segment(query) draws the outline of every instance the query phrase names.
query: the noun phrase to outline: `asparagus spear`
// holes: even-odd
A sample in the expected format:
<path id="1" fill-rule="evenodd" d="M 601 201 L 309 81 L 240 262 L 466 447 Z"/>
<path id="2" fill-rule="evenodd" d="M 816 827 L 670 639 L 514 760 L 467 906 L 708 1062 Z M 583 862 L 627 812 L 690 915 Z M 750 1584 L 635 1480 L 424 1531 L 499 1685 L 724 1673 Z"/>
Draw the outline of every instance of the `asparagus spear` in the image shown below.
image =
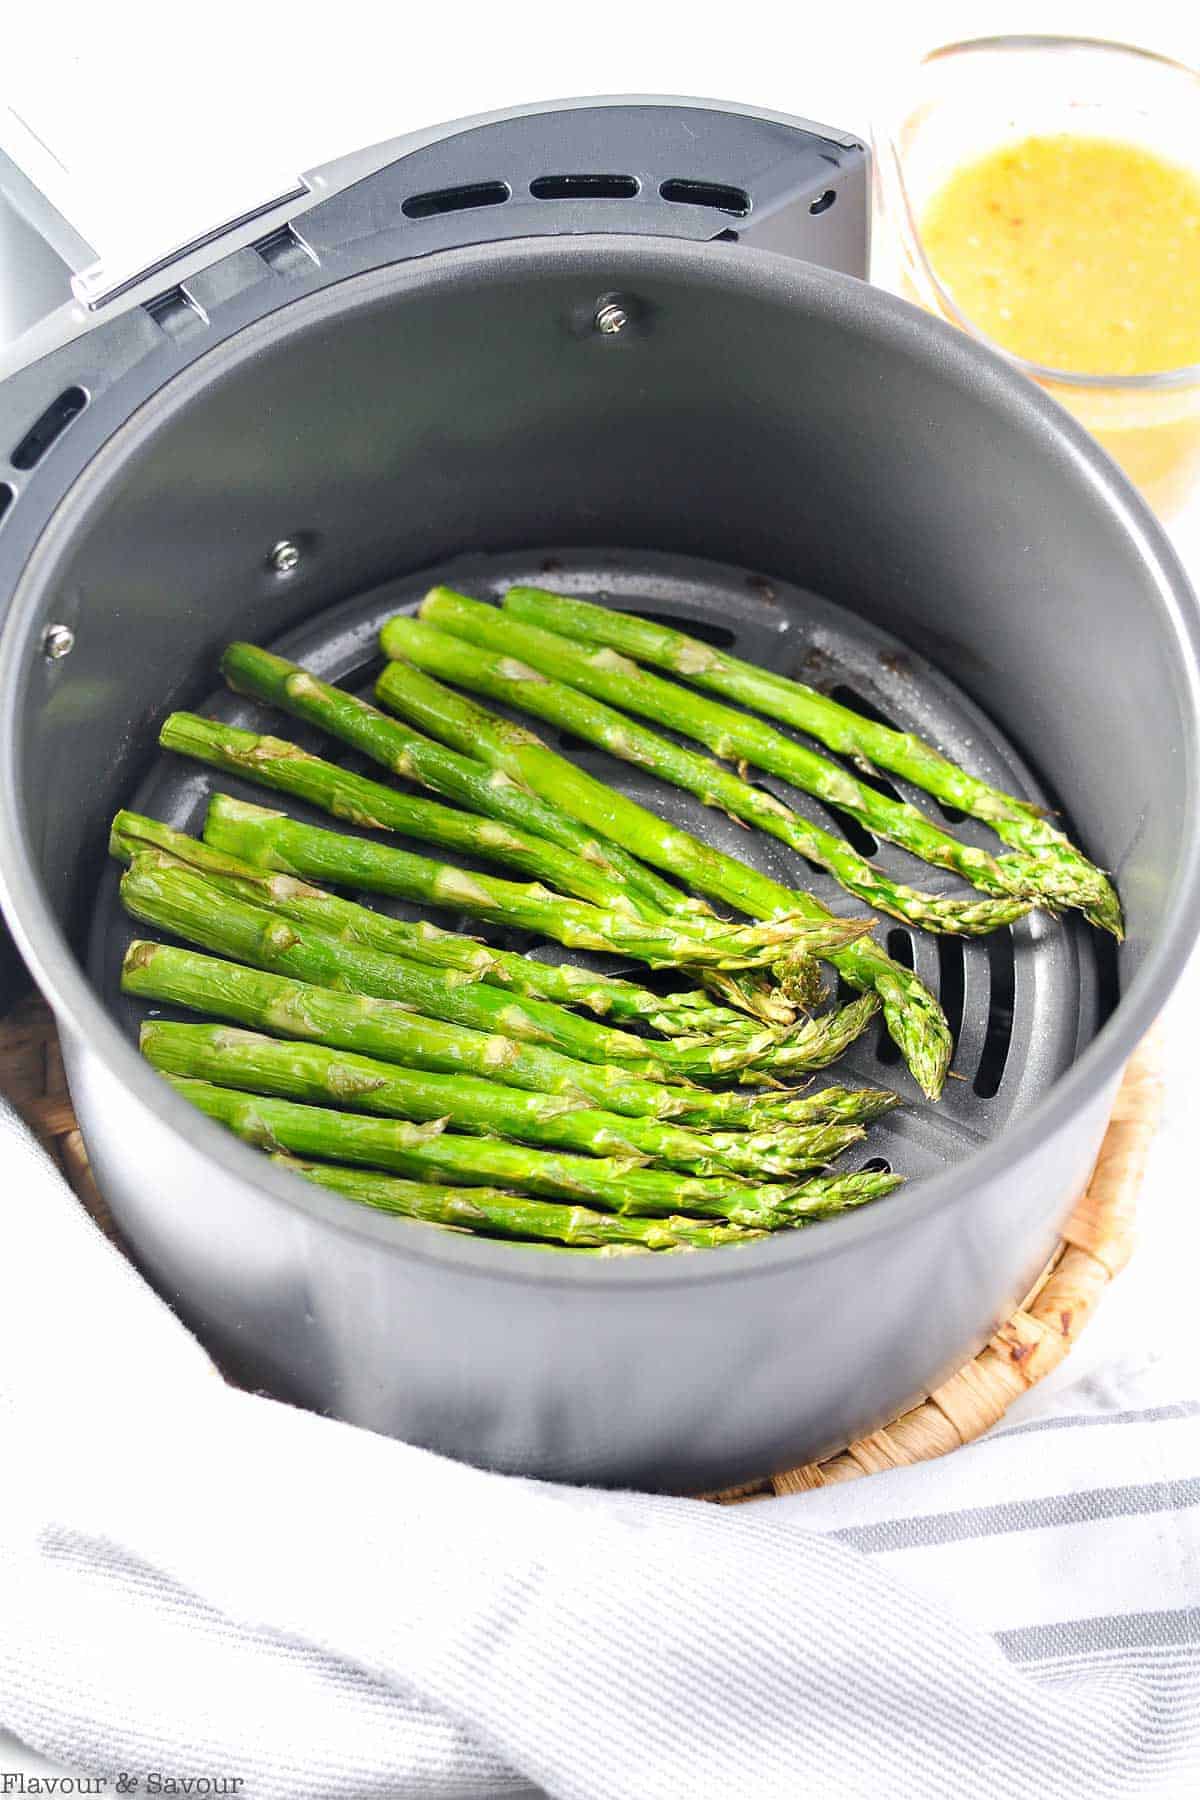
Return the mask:
<path id="1" fill-rule="evenodd" d="M 469 743 L 481 757 L 539 790 L 552 793 L 558 803 L 605 834 L 617 837 L 646 860 L 675 870 L 698 887 L 719 893 L 750 914 L 768 918 L 793 909 L 812 919 L 829 919 L 829 913 L 811 894 L 787 888 L 734 859 L 702 844 L 593 778 L 548 747 L 529 730 L 489 712 L 407 664 L 392 661 L 380 677 L 376 691 L 385 704 L 409 716 L 458 747 Z M 870 938 L 831 954 L 827 958 L 854 987 L 878 992 L 888 1026 L 919 1086 L 932 1099 L 941 1093 L 953 1046 L 944 1013 L 921 979 L 890 957 Z M 466 655 L 482 655 L 459 640 L 446 638 Z"/>
<path id="2" fill-rule="evenodd" d="M 744 1228 L 676 1217 L 658 1219 L 625 1217 L 570 1204 L 557 1204 L 487 1187 L 454 1187 L 412 1182 L 370 1170 L 309 1161 L 274 1152 L 270 1160 L 305 1179 L 380 1210 L 452 1230 L 534 1244 L 546 1243 L 586 1249 L 665 1251 L 702 1249 L 752 1241 L 765 1233 Z"/>
<path id="3" fill-rule="evenodd" d="M 162 747 L 307 802 L 356 826 L 403 835 L 472 857 L 513 866 L 528 878 L 543 879 L 562 893 L 641 917 L 660 915 L 643 912 L 615 872 L 522 829 L 402 792 L 341 768 L 283 739 L 247 731 L 186 712 L 169 714 L 159 733 Z"/>
<path id="4" fill-rule="evenodd" d="M 1091 922 L 1121 938 L 1123 930 L 1120 902 L 1111 883 L 1038 808 L 966 772 L 916 736 L 871 720 L 808 686 L 736 658 L 669 627 L 585 602 L 525 588 L 512 588 L 503 602 L 515 617 L 589 643 L 603 645 L 668 670 L 697 685 L 806 732 L 836 752 L 855 758 L 864 768 L 881 767 L 913 783 L 942 801 L 988 824 L 1005 843 L 1029 854 L 1035 861 L 1040 889 L 1054 905 L 1080 907 Z"/>
<path id="5" fill-rule="evenodd" d="M 656 1043 L 585 1018 L 547 1001 L 522 1000 L 459 971 L 437 969 L 358 944 L 352 944 L 240 900 L 176 859 L 149 852 L 136 855 L 121 881 L 121 902 L 136 919 L 175 934 L 198 947 L 318 985 L 394 1000 L 419 1014 L 525 1042 L 547 1045 L 586 1062 L 621 1064 L 648 1080 L 684 1079 L 701 1074 L 711 1077 L 740 1070 L 765 1056 L 777 1041 L 770 1031 L 750 1040 L 677 1039 Z"/>
<path id="6" fill-rule="evenodd" d="M 582 1007 L 598 1016 L 639 1021 L 669 1037 L 754 1029 L 749 1018 L 712 1005 L 704 990 L 688 990 L 664 996 L 620 978 L 598 974 L 575 964 L 549 965 L 440 928 L 428 922 L 397 919 L 308 884 L 292 876 L 254 867 L 146 816 L 123 810 L 115 816 L 110 835 L 110 853 L 126 864 L 139 852 L 159 852 L 197 870 L 227 893 L 338 938 L 436 967 L 462 971 L 490 984 L 563 1005 Z"/>
<path id="7" fill-rule="evenodd" d="M 628 891 L 670 916 L 709 912 L 705 902 L 683 892 L 618 846 L 603 840 L 521 784 L 477 761 L 471 753 L 458 754 L 339 688 L 324 682 L 302 667 L 247 643 L 234 643 L 225 651 L 221 665 L 223 676 L 233 691 L 252 696 L 316 725 L 393 773 L 461 803 L 471 810 L 546 839 L 575 854 Z"/>
<path id="8" fill-rule="evenodd" d="M 201 1079 L 244 1091 L 412 1120 L 442 1120 L 459 1129 L 592 1154 L 649 1159 L 699 1175 L 786 1176 L 825 1165 L 866 1135 L 861 1125 L 820 1123 L 806 1127 L 776 1127 L 756 1132 L 700 1134 L 658 1120 L 626 1117 L 586 1107 L 569 1097 L 527 1092 L 475 1077 L 415 1071 L 317 1045 L 283 1041 L 227 1026 L 149 1021 L 141 1026 L 141 1052 L 159 1072 Z"/>
<path id="9" fill-rule="evenodd" d="M 631 1159 L 579 1156 L 536 1149 L 491 1138 L 430 1134 L 430 1127 L 359 1115 L 241 1092 L 188 1078 L 168 1077 L 175 1089 L 212 1118 L 261 1148 L 391 1170 L 418 1179 L 446 1180 L 458 1185 L 501 1185 L 549 1198 L 589 1201 L 608 1211 L 640 1217 L 670 1216 L 689 1213 L 767 1231 L 875 1198 L 898 1184 L 894 1175 L 848 1175 L 802 1183 L 764 1182 L 749 1185 L 730 1177 L 698 1178 L 641 1166 Z"/>
<path id="10" fill-rule="evenodd" d="M 844 888 L 877 908 L 931 931 L 978 935 L 1011 923 L 1030 909 L 1021 874 L 979 850 L 961 843 L 910 806 L 898 804 L 766 724 L 645 671 L 610 649 L 595 650 L 439 587 L 422 602 L 421 617 L 441 630 L 496 654 L 515 675 L 517 656 L 547 680 L 526 706 L 560 723 L 563 711 L 577 714 L 574 730 L 763 829 L 830 871 Z M 627 712 L 645 715 L 704 743 L 719 758 L 748 760 L 841 808 L 908 848 L 1005 898 L 984 900 L 930 894 L 893 881 L 860 855 L 840 836 L 816 826 L 775 797 L 709 760 L 629 721 Z M 385 644 L 427 666 L 419 622 L 399 618 L 385 628 Z"/>
<path id="11" fill-rule="evenodd" d="M 122 990 L 135 997 L 186 1008 L 240 1025 L 435 1072 L 477 1074 L 514 1087 L 563 1096 L 629 1117 L 653 1117 L 733 1129 L 789 1119 L 793 1105 L 797 1124 L 819 1117 L 865 1120 L 875 1114 L 875 1103 L 866 1099 L 867 1111 L 857 1111 L 851 1090 L 832 1090 L 844 1098 L 823 1103 L 821 1095 L 755 1095 L 649 1083 L 616 1066 L 580 1063 L 544 1048 L 414 1015 L 394 1002 L 338 992 L 172 946 L 137 939 L 129 947 L 122 967 Z"/>
<path id="12" fill-rule="evenodd" d="M 684 965 L 757 966 L 793 952 L 824 954 L 825 948 L 861 937 L 863 928 L 858 921 L 803 918 L 795 911 L 754 926 L 738 926 L 715 920 L 649 922 L 564 897 L 537 884 L 520 884 L 438 863 L 403 850 L 293 821 L 282 813 L 245 804 L 218 793 L 210 802 L 204 834 L 207 843 L 252 863 L 310 879 L 357 887 L 465 912 L 550 936 L 570 947 L 624 952 L 656 966 Z"/>

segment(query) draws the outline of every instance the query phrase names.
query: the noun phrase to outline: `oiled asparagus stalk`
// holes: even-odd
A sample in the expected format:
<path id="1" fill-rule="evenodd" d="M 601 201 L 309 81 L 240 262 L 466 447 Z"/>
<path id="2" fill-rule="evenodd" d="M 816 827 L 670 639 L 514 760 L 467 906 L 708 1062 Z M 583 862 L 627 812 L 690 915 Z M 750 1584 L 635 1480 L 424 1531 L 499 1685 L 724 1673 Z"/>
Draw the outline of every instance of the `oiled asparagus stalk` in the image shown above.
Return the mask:
<path id="1" fill-rule="evenodd" d="M 875 1116 L 880 1104 L 868 1097 L 864 1113 L 853 1090 L 832 1090 L 843 1097 L 836 1105 L 819 1094 L 758 1094 L 647 1083 L 619 1066 L 576 1062 L 552 1050 L 415 1015 L 394 1002 L 338 992 L 171 945 L 135 940 L 127 950 L 122 969 L 122 990 L 128 994 L 288 1038 L 318 1043 L 413 1068 L 480 1075 L 515 1087 L 559 1095 L 630 1117 L 668 1118 L 711 1128 L 736 1129 L 789 1119 L 793 1105 L 797 1124 L 828 1116 L 850 1122 Z"/>
<path id="2" fill-rule="evenodd" d="M 868 718 L 804 684 L 729 655 L 667 626 L 585 602 L 526 588 L 511 588 L 503 603 L 514 617 L 588 643 L 605 646 L 679 675 L 689 682 L 805 732 L 836 752 L 852 757 L 868 770 L 879 767 L 912 782 L 946 804 L 988 824 L 1005 843 L 1030 855 L 1035 860 L 1039 890 L 1053 906 L 1078 906 L 1093 923 L 1120 938 L 1124 934 L 1120 903 L 1110 880 L 1037 807 L 995 787 L 959 767 L 913 733 L 898 730 Z"/>
<path id="3" fill-rule="evenodd" d="M 217 794 L 210 803 L 203 837 L 209 844 L 252 863 L 314 880 L 361 888 L 465 912 L 550 936 L 572 948 L 624 952 L 656 966 L 755 967 L 791 954 L 812 955 L 855 941 L 865 929 L 860 921 L 806 918 L 795 910 L 748 927 L 714 920 L 650 922 L 565 897 L 536 884 L 521 884 L 431 861 L 392 846 L 332 832 Z"/>
<path id="4" fill-rule="evenodd" d="M 645 860 L 672 869 L 703 890 L 718 894 L 754 917 L 769 918 L 793 909 L 812 919 L 829 919 L 830 913 L 810 893 L 787 888 L 733 858 L 699 842 L 576 767 L 524 727 L 491 713 L 407 663 L 391 662 L 380 677 L 376 692 L 383 703 L 459 748 L 469 744 L 480 757 L 538 790 L 552 793 L 557 803 L 604 834 L 619 839 Z M 944 1015 L 934 996 L 916 974 L 893 959 L 870 937 L 828 955 L 828 959 L 853 987 L 879 993 L 888 1028 L 922 1090 L 932 1099 L 941 1093 L 954 1044 Z M 470 656 L 485 656 L 459 640 L 438 634 Z"/>
<path id="5" fill-rule="evenodd" d="M 305 1160 L 275 1152 L 270 1161 L 314 1183 L 379 1210 L 455 1231 L 531 1244 L 565 1245 L 577 1254 L 590 1250 L 612 1252 L 697 1250 L 753 1241 L 765 1233 L 740 1227 L 685 1218 L 637 1218 L 599 1212 L 583 1206 L 545 1201 L 487 1187 L 455 1187 L 413 1182 L 373 1170 Z"/>
<path id="6" fill-rule="evenodd" d="M 551 965 L 439 928 L 428 922 L 398 919 L 287 875 L 250 865 L 147 816 L 123 810 L 115 816 L 110 835 L 110 853 L 126 864 L 138 853 L 158 851 L 196 870 L 232 896 L 320 930 L 323 934 L 443 969 L 457 970 L 494 985 L 536 998 L 582 1008 L 598 1016 L 641 1022 L 666 1036 L 686 1036 L 731 1031 L 746 1034 L 756 1029 L 749 1017 L 715 1005 L 705 991 L 697 989 L 662 995 L 621 978 L 603 975 L 574 964 Z"/>
<path id="7" fill-rule="evenodd" d="M 467 1075 L 450 1075 L 407 1069 L 323 1046 L 281 1040 L 229 1026 L 148 1021 L 141 1027 L 141 1048 L 148 1061 L 163 1073 L 201 1079 L 243 1091 L 415 1121 L 442 1120 L 458 1129 L 595 1155 L 651 1160 L 701 1176 L 737 1174 L 753 1178 L 787 1176 L 826 1165 L 865 1135 L 862 1125 L 822 1123 L 800 1127 L 780 1126 L 754 1132 L 701 1134 L 659 1120 L 627 1117 L 584 1106 L 571 1098 L 524 1091 Z"/>
<path id="8" fill-rule="evenodd" d="M 762 1182 L 750 1185 L 733 1178 L 697 1178 L 639 1165 L 630 1159 L 580 1156 L 541 1150 L 496 1139 L 445 1134 L 429 1135 L 430 1128 L 390 1119 L 373 1118 L 246 1093 L 187 1078 L 169 1077 L 174 1087 L 201 1110 L 259 1148 L 391 1170 L 417 1180 L 447 1181 L 457 1185 L 507 1186 L 544 1197 L 586 1201 L 619 1214 L 646 1217 L 692 1214 L 758 1229 L 782 1229 L 798 1221 L 878 1197 L 898 1184 L 893 1175 L 858 1174 L 814 1179 L 812 1183 Z"/>
<path id="9" fill-rule="evenodd" d="M 830 871 L 845 889 L 872 906 L 928 930 L 976 936 L 1011 923 L 1029 910 L 1032 894 L 1023 859 L 1005 858 L 1002 866 L 985 852 L 961 843 L 912 807 L 892 801 L 831 762 L 762 722 L 646 671 L 613 650 L 591 648 L 440 587 L 424 600 L 420 619 L 510 661 L 517 658 L 546 678 L 525 703 L 540 716 L 557 718 L 567 710 L 584 736 L 766 831 Z M 777 798 L 703 756 L 681 747 L 625 717 L 637 713 L 701 741 L 719 758 L 752 762 L 845 811 L 938 866 L 952 869 L 999 899 L 933 895 L 896 882 L 856 852 L 845 839 L 808 821 Z M 396 619 L 384 631 L 389 643 L 403 656 L 405 643 L 420 645 L 419 622 Z"/>

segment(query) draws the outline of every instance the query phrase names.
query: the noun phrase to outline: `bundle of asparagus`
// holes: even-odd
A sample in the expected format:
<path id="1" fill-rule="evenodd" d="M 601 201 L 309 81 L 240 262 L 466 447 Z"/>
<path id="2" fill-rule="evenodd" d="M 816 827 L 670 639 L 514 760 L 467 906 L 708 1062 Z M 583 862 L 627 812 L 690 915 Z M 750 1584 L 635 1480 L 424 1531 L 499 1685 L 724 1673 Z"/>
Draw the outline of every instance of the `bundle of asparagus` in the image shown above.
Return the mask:
<path id="1" fill-rule="evenodd" d="M 704 899 L 680 889 L 611 840 L 588 829 L 571 814 L 500 770 L 477 760 L 470 745 L 462 755 L 281 658 L 245 643 L 230 645 L 222 660 L 223 674 L 234 691 L 254 697 L 316 725 L 394 773 L 462 803 L 477 813 L 533 832 L 603 868 L 614 870 L 644 915 L 674 917 L 712 913 Z M 796 1014 L 782 989 L 747 975 L 738 976 L 708 967 L 697 974 L 709 991 L 732 999 L 734 1006 L 770 1023 L 790 1023 Z"/>
<path id="2" fill-rule="evenodd" d="M 764 921 L 797 916 L 827 922 L 832 915 L 809 892 L 786 887 L 744 863 L 705 844 L 587 774 L 520 725 L 489 712 L 408 664 L 391 662 L 378 680 L 377 695 L 386 705 L 539 792 L 554 794 L 557 804 L 659 867 L 681 875 L 695 886 Z M 942 1091 L 953 1047 L 948 1025 L 937 1001 L 917 975 L 886 954 L 871 937 L 830 953 L 828 959 L 852 987 L 878 995 L 888 1028 L 922 1090 L 932 1099 Z M 437 634 L 465 664 L 485 655 L 464 642 Z M 526 670 L 526 680 L 511 683 L 517 703 L 543 681 Z M 465 667 L 459 678 L 469 686 Z"/>
<path id="3" fill-rule="evenodd" d="M 126 957 L 123 985 L 130 994 L 198 1009 L 280 1034 L 151 1020 L 142 1027 L 142 1051 L 195 1105 L 262 1149 L 323 1160 L 305 1165 L 305 1174 L 356 1198 L 441 1225 L 566 1244 L 630 1243 L 654 1250 L 712 1247 L 803 1224 L 891 1192 L 898 1179 L 887 1172 L 807 1177 L 863 1137 L 864 1122 L 895 1104 L 895 1096 L 879 1090 L 831 1089 L 790 1099 L 661 1086 L 532 1046 L 413 1015 L 394 1002 L 335 992 L 169 946 L 135 941 Z M 418 1193 L 378 1175 L 380 1169 L 427 1179 Z M 513 1189 L 464 1201 L 457 1190 L 477 1183 Z M 669 1122 L 674 1115 L 730 1129 L 701 1131 Z M 337 1165 L 347 1163 L 373 1171 L 352 1183 Z M 588 1201 L 588 1210 L 543 1203 Z M 603 1215 L 632 1216 L 625 1228 Z"/>
<path id="4" fill-rule="evenodd" d="M 141 852 L 133 860 L 121 884 L 122 903 L 135 918 L 209 950 L 320 985 L 394 1000 L 427 1017 L 458 1023 L 523 1042 L 543 1044 L 586 1062 L 620 1067 L 654 1081 L 819 1066 L 845 1046 L 845 1033 L 860 1024 L 851 1007 L 810 1023 L 806 1030 L 782 1041 L 768 1029 L 747 1040 L 672 1039 L 655 1046 L 642 1037 L 584 1018 L 552 1002 L 517 999 L 461 971 L 436 969 L 409 959 L 335 937 L 241 900 L 205 876 L 167 856 Z"/>
<path id="5" fill-rule="evenodd" d="M 112 823 L 112 854 L 126 864 L 139 852 L 157 851 L 200 871 L 230 894 L 319 929 L 324 933 L 445 969 L 453 969 L 522 994 L 584 1009 L 598 1016 L 638 1022 L 667 1037 L 741 1032 L 752 1023 L 744 1015 L 713 1005 L 704 990 L 690 989 L 664 995 L 622 978 L 604 975 L 572 963 L 548 964 L 440 928 L 424 920 L 413 923 L 362 906 L 287 875 L 240 862 L 187 835 L 145 816 L 122 810 Z"/>
<path id="6" fill-rule="evenodd" d="M 570 715 L 574 730 L 623 757 L 647 767 L 777 837 L 833 873 L 846 890 L 907 922 L 935 931 L 979 935 L 1015 921 L 1027 911 L 1034 890 L 1029 872 L 1012 857 L 1000 864 L 806 749 L 758 722 L 641 670 L 636 664 L 610 651 L 592 651 L 541 627 L 526 624 L 442 587 L 424 600 L 420 617 L 444 632 L 501 655 L 509 668 L 499 668 L 496 658 L 471 662 L 470 684 L 503 699 L 502 683 L 516 679 L 516 656 L 545 677 L 525 706 L 558 724 Z M 952 869 L 997 898 L 980 902 L 927 894 L 886 878 L 841 838 L 810 823 L 775 798 L 708 760 L 640 727 L 604 705 L 590 704 L 588 697 L 648 716 L 704 742 L 720 759 L 754 761 L 911 848 L 920 845 L 926 860 Z M 384 649 L 439 675 L 463 666 L 461 657 L 411 619 L 395 619 L 384 629 Z"/>
<path id="7" fill-rule="evenodd" d="M 493 1080 L 407 1068 L 311 1043 L 289 1042 L 228 1026 L 147 1021 L 141 1030 L 141 1052 L 161 1072 L 254 1092 L 420 1122 L 443 1121 L 459 1129 L 587 1153 L 657 1162 L 698 1175 L 788 1176 L 819 1168 L 865 1136 L 864 1125 L 832 1118 L 803 1125 L 764 1124 L 755 1130 L 702 1133 L 645 1117 L 633 1118 L 591 1107 L 582 1096 L 522 1091 Z M 861 1115 L 869 1117 L 870 1100 Z"/>
<path id="8" fill-rule="evenodd" d="M 630 1033 L 537 993 L 538 966 L 470 938 L 394 919 L 270 866 L 335 868 L 345 882 L 362 886 L 364 853 L 376 886 L 389 887 L 396 852 L 215 796 L 203 842 L 128 811 L 114 820 L 110 848 L 126 866 L 120 893 L 131 914 L 221 957 L 137 940 L 124 960 L 123 985 L 129 994 L 213 1015 L 227 1024 L 144 1023 L 142 1051 L 199 1108 L 302 1173 L 348 1197 L 436 1225 L 597 1252 L 685 1250 L 739 1243 L 880 1197 L 897 1184 L 890 1172 L 814 1175 L 863 1138 L 866 1125 L 898 1102 L 888 1091 L 837 1087 L 804 1094 L 779 1086 L 778 1074 L 825 1064 L 860 1030 L 876 1004 L 872 995 L 794 1028 L 732 1033 L 726 1012 L 692 989 L 676 997 L 581 971 L 554 991 L 602 1018 L 609 1011 L 662 1035 Z M 862 924 L 806 923 L 798 936 L 815 947 L 855 941 Z M 754 1092 L 702 1086 L 733 1074 L 772 1085 Z M 177 739 L 203 745 L 211 762 L 218 738 L 188 727 Z M 709 1035 L 681 1027 L 716 1015 L 725 1029 Z M 414 877 L 405 862 L 399 891 Z M 231 754 L 248 749 L 235 735 Z"/>
<path id="9" fill-rule="evenodd" d="M 733 657 L 679 631 L 636 616 L 531 588 L 513 587 L 502 602 L 511 617 L 589 645 L 602 646 L 659 667 L 752 710 L 800 729 L 836 752 L 850 756 L 867 771 L 882 768 L 909 781 L 938 800 L 989 825 L 1003 842 L 1026 854 L 1025 870 L 1042 905 L 1079 907 L 1092 923 L 1120 938 L 1124 929 L 1120 902 L 1112 884 L 1040 810 L 966 772 L 916 736 L 878 723 L 797 681 Z M 750 763 L 759 760 L 749 748 L 743 752 Z"/>
<path id="10" fill-rule="evenodd" d="M 580 1156 L 535 1150 L 497 1139 L 454 1135 L 434 1126 L 361 1116 L 225 1088 L 200 1080 L 171 1076 L 173 1086 L 200 1109 L 258 1147 L 393 1171 L 420 1179 L 431 1174 L 450 1178 L 449 1185 L 509 1183 L 532 1194 L 557 1199 L 581 1199 L 622 1216 L 711 1219 L 756 1232 L 785 1229 L 875 1198 L 895 1187 L 895 1177 L 863 1173 L 794 1183 L 758 1181 L 751 1186 L 734 1177 L 693 1177 L 639 1165 L 630 1158 Z"/>

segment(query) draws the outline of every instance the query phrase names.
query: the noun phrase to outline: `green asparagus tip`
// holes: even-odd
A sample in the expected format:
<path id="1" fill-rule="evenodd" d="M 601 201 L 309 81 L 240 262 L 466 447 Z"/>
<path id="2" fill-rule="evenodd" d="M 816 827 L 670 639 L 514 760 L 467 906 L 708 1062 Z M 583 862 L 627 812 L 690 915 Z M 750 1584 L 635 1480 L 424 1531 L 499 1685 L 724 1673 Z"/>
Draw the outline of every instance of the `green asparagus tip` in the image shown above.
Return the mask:
<path id="1" fill-rule="evenodd" d="M 819 962 L 800 951 L 778 961 L 772 971 L 787 1002 L 807 1013 L 815 1011 L 827 996 L 827 989 L 821 974 Z"/>
<path id="2" fill-rule="evenodd" d="M 1097 871 L 1098 879 L 1095 892 L 1083 909 L 1084 915 L 1092 925 L 1111 934 L 1119 943 L 1124 940 L 1125 932 L 1122 908 L 1115 889 L 1107 878 Z"/>
<path id="3" fill-rule="evenodd" d="M 783 1210 L 788 1218 L 810 1221 L 852 1209 L 885 1197 L 902 1184 L 904 1178 L 890 1171 L 860 1171 L 852 1174 L 826 1176 L 804 1184 L 793 1199 L 784 1204 Z"/>

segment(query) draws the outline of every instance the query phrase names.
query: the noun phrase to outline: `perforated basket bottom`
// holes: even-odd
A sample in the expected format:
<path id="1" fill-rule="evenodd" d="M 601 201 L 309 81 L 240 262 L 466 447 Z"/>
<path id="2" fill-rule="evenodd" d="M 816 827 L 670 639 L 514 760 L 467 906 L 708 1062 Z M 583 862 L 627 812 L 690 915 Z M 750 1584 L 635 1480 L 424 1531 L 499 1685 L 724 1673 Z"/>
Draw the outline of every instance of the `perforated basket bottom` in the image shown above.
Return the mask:
<path id="1" fill-rule="evenodd" d="M 444 582 L 480 598 L 498 597 L 511 583 L 539 585 L 664 618 L 749 660 L 791 675 L 930 740 L 954 760 L 998 786 L 1041 804 L 1056 804 L 998 728 L 945 677 L 890 636 L 809 592 L 729 566 L 642 552 L 554 550 L 468 557 L 392 582 L 324 612 L 271 647 L 369 698 L 378 667 L 377 632 L 389 615 L 414 608 L 431 583 Z M 875 1127 L 859 1161 L 882 1159 L 914 1179 L 962 1159 L 1040 1097 L 1094 1035 L 1115 998 L 1115 965 L 1105 942 L 1075 916 L 1061 922 L 1036 914 L 979 942 L 934 937 L 882 919 L 879 929 L 893 955 L 915 967 L 941 999 L 957 1039 L 951 1078 L 938 1105 L 913 1104 Z M 859 913 L 862 905 L 794 852 L 666 784 L 539 724 L 539 732 L 592 772 L 706 840 L 793 886 L 806 887 L 836 912 Z M 217 789 L 264 803 L 264 792 L 172 756 L 159 756 L 130 804 L 185 831 L 200 832 L 207 799 Z M 119 906 L 115 868 L 102 881 L 91 946 L 91 971 L 106 1000 L 133 1038 L 146 1009 L 119 993 L 119 967 L 134 930 Z M 819 825 L 838 830 L 896 878 L 939 893 L 960 887 L 955 878 L 873 838 L 852 820 L 766 775 L 761 783 Z M 379 776 L 379 771 L 305 726 L 218 689 L 198 709 L 250 729 L 273 730 L 348 766 Z M 838 1068 L 838 1075 L 896 1087 L 915 1104 L 920 1097 L 880 1025 L 865 1036 Z M 955 833 L 968 842 L 997 848 L 986 828 L 945 811 Z M 942 815 L 937 803 L 902 782 L 871 777 L 884 790 Z M 561 949 L 512 932 L 502 941 L 531 955 L 558 959 Z M 471 930 L 470 920 L 430 913 L 442 925 Z M 294 815 L 329 821 L 288 799 Z M 418 909 L 395 905 L 398 915 L 417 916 Z"/>

